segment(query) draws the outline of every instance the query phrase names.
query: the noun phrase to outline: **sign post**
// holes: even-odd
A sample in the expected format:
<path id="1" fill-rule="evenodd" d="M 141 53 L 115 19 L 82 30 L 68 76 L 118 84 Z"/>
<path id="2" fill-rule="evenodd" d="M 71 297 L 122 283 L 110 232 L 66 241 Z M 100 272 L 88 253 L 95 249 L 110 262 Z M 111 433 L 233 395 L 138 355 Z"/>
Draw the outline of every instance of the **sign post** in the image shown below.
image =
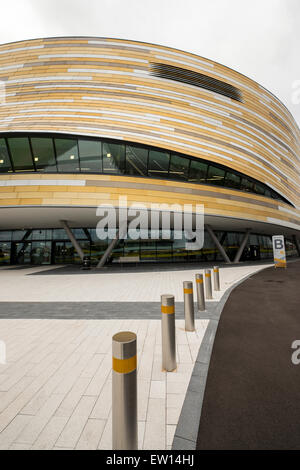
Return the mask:
<path id="1" fill-rule="evenodd" d="M 285 268 L 287 267 L 285 250 L 284 237 L 283 235 L 277 235 L 272 237 L 274 258 L 275 268 L 280 267 Z"/>

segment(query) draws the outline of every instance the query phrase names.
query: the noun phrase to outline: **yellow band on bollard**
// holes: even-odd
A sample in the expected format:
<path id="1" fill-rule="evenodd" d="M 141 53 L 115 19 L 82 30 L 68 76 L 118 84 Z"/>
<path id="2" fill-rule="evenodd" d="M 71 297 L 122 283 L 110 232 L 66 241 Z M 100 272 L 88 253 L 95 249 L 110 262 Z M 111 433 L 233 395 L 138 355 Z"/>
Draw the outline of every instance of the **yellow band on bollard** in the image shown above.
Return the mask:
<path id="1" fill-rule="evenodd" d="M 112 357 L 112 369 L 116 372 L 126 374 L 124 373 L 129 373 L 133 371 L 137 368 L 137 356 L 135 355 L 128 359 L 118 359 L 114 357 Z"/>
<path id="2" fill-rule="evenodd" d="M 211 277 L 211 274 L 209 273 L 205 273 L 205 277 Z"/>
<path id="3" fill-rule="evenodd" d="M 218 269 L 214 269 L 214 272 L 218 272 L 219 270 Z"/>
<path id="4" fill-rule="evenodd" d="M 175 312 L 175 306 L 163 306 L 162 304 L 161 308 L 161 312 L 167 314 L 174 314 Z"/>
<path id="5" fill-rule="evenodd" d="M 193 289 L 184 289 L 184 294 L 192 294 L 193 293 Z"/>
<path id="6" fill-rule="evenodd" d="M 203 279 L 196 279 L 196 282 L 199 283 L 203 283 Z"/>

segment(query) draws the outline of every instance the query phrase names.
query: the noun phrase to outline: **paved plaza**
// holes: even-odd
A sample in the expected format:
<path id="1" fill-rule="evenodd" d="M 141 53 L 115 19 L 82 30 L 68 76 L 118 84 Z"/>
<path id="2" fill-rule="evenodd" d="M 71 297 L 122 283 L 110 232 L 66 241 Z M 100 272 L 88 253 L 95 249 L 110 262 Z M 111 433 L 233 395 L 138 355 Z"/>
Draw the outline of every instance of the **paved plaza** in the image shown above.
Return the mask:
<path id="1" fill-rule="evenodd" d="M 140 449 L 170 449 L 197 355 L 206 330 L 213 315 L 214 308 L 227 290 L 240 280 L 266 267 L 268 265 L 246 266 L 242 265 L 220 268 L 221 292 L 214 292 L 214 300 L 207 302 L 207 311 L 196 315 L 196 332 L 191 333 L 184 331 L 182 281 L 195 279 L 195 274 L 201 270 L 190 269 L 159 272 L 81 273 L 76 275 L 45 273 L 50 267 L 26 268 L 22 269 L 0 268 L 1 289 L 0 296 L 0 340 L 6 343 L 6 364 L 0 365 L 0 449 L 111 449 L 111 347 L 112 335 L 118 331 L 131 330 L 138 334 L 138 429 Z M 177 370 L 171 373 L 161 372 L 160 294 L 170 293 L 175 295 L 176 309 Z"/>

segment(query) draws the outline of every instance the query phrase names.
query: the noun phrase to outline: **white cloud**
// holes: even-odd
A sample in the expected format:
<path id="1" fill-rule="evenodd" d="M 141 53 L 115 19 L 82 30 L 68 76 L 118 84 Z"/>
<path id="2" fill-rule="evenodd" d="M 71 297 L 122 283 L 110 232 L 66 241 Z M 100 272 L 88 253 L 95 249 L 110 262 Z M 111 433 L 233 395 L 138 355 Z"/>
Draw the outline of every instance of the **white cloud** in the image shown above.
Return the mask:
<path id="1" fill-rule="evenodd" d="M 300 44 L 300 0 L 253 0 L 249 2 L 237 0 L 160 0 L 12 0 L 1 5 L 1 20 L 0 43 L 39 37 L 58 36 L 62 35 L 116 37 L 161 44 L 192 52 L 219 62 L 252 78 L 272 92 L 289 108 L 296 120 L 300 123 L 300 104 L 292 104 L 293 83 L 300 78 L 299 48 Z"/>

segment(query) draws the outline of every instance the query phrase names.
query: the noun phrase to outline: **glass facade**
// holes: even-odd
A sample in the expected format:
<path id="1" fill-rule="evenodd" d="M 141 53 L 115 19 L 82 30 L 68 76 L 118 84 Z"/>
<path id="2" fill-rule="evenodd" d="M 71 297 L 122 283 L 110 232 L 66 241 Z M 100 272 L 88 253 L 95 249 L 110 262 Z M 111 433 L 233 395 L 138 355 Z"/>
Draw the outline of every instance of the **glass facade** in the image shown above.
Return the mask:
<path id="1" fill-rule="evenodd" d="M 0 265 L 18 264 L 37 265 L 64 264 L 78 264 L 82 262 L 63 228 L 62 229 L 21 230 L 0 231 Z M 179 239 L 171 229 L 171 238 L 163 240 L 161 232 L 157 234 L 157 239 L 151 239 L 149 231 L 147 239 L 133 240 L 129 238 L 120 241 L 113 251 L 110 263 L 126 262 L 133 258 L 135 262 L 144 263 L 171 263 L 207 261 L 222 261 L 222 257 L 206 231 L 202 250 L 189 251 L 185 249 L 185 238 Z M 85 255 L 91 257 L 92 264 L 96 265 L 98 261 L 105 251 L 110 240 L 99 240 L 96 235 L 96 229 L 86 228 L 77 228 L 72 230 Z M 251 234 L 241 260 L 273 259 L 272 241 L 271 236 L 256 234 Z M 216 231 L 217 237 L 232 261 L 242 241 L 244 233 Z M 286 238 L 286 256 L 297 256 L 297 250 L 292 240 Z"/>
<path id="2" fill-rule="evenodd" d="M 0 141 L 0 173 L 16 172 L 81 173 L 88 173 L 124 175 L 139 177 L 153 177 L 163 179 L 169 179 L 213 186 L 222 186 L 242 191 L 249 192 L 270 198 L 277 199 L 291 205 L 291 203 L 268 186 L 238 172 L 218 164 L 197 158 L 166 151 L 148 146 L 105 139 L 53 135 L 53 136 L 37 134 L 28 135 L 19 134 L 15 136 L 2 134 Z"/>

